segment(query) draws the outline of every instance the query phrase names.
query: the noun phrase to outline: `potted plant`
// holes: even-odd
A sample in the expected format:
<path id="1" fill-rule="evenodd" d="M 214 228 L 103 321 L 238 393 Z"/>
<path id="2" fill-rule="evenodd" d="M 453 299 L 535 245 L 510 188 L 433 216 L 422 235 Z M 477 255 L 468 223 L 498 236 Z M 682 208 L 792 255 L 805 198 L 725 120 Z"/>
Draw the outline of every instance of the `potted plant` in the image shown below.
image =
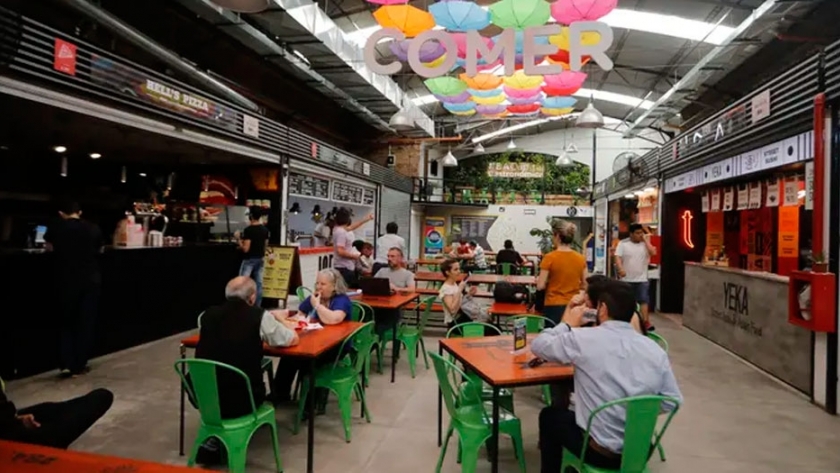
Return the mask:
<path id="1" fill-rule="evenodd" d="M 823 251 L 816 254 L 812 256 L 812 271 L 818 273 L 824 273 L 828 272 L 828 259 L 826 253 Z"/>
<path id="2" fill-rule="evenodd" d="M 547 254 L 554 250 L 553 233 L 553 226 L 552 224 L 554 219 L 551 217 L 547 217 L 546 220 L 549 226 L 549 229 L 533 228 L 530 232 L 531 236 L 539 237 L 538 246 L 543 255 Z M 576 240 L 569 245 L 577 252 L 582 252 L 582 247 L 579 242 Z"/>

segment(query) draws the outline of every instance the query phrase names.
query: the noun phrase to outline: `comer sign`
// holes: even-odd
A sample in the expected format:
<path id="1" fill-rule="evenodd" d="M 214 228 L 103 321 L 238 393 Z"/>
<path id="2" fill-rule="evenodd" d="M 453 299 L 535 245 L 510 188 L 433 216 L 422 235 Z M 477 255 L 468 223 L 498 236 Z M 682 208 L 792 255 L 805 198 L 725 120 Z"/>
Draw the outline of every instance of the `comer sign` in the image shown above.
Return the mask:
<path id="1" fill-rule="evenodd" d="M 414 73 L 426 78 L 432 78 L 445 75 L 453 69 L 459 56 L 458 46 L 450 34 L 443 30 L 427 30 L 416 36 L 410 43 L 407 56 L 409 65 Z M 464 58 L 466 74 L 471 77 L 479 73 L 479 64 L 500 63 L 504 68 L 504 76 L 513 76 L 517 66 L 517 52 L 516 29 L 508 28 L 495 38 L 491 45 L 476 31 L 467 31 Z M 612 70 L 613 62 L 606 54 L 613 41 L 613 30 L 605 23 L 593 21 L 573 22 L 569 27 L 569 66 L 572 71 L 581 71 L 585 57 L 590 57 L 604 70 Z M 524 73 L 528 75 L 551 75 L 563 73 L 564 68 L 559 64 L 541 64 L 542 57 L 559 53 L 559 47 L 536 39 L 561 34 L 562 26 L 556 23 L 524 28 L 521 54 Z M 392 75 L 401 71 L 401 62 L 395 60 L 386 64 L 379 63 L 376 58 L 376 45 L 383 40 L 403 41 L 407 38 L 399 29 L 390 27 L 376 31 L 368 38 L 364 50 L 365 63 L 375 74 Z M 447 51 L 442 61 L 433 65 L 423 63 L 420 59 L 421 48 L 429 41 L 436 41 Z M 585 34 L 590 37 L 597 35 L 601 39 L 596 42 L 583 40 Z"/>

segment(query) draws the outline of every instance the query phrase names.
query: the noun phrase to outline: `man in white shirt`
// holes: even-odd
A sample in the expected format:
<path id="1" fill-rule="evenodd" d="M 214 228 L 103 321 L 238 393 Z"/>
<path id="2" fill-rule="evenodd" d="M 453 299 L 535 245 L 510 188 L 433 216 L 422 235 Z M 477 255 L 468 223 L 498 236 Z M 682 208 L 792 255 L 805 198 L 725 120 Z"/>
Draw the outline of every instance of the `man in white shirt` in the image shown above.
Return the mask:
<path id="1" fill-rule="evenodd" d="M 388 253 L 393 248 L 399 248 L 403 256 L 407 251 L 404 238 L 398 235 L 398 226 L 396 222 L 391 222 L 386 225 L 386 234 L 379 237 L 376 243 L 376 255 L 373 268 L 373 274 L 375 275 L 383 268 L 389 265 L 389 260 Z"/>
<path id="2" fill-rule="evenodd" d="M 648 313 L 649 297 L 648 267 L 650 263 L 650 257 L 656 254 L 656 249 L 650 242 L 650 235 L 645 232 L 641 224 L 632 224 L 629 228 L 630 237 L 620 242 L 615 250 L 615 262 L 618 276 L 621 281 L 629 283 L 634 288 L 636 301 L 640 305 L 643 322 L 649 331 L 654 329 L 650 322 Z"/>
<path id="3" fill-rule="evenodd" d="M 539 417 L 540 443 L 543 473 L 558 473 L 561 468 L 563 447 L 579 454 L 583 447 L 583 436 L 590 415 L 595 409 L 609 402 L 624 398 L 646 395 L 659 395 L 671 397 L 681 403 L 683 398 L 675 379 L 668 356 L 654 341 L 638 333 L 631 324 L 635 309 L 634 291 L 627 284 L 616 281 L 607 281 L 598 303 L 598 326 L 591 328 L 580 328 L 584 321 L 584 310 L 567 310 L 562 321 L 557 327 L 543 331 L 531 344 L 531 350 L 537 357 L 547 361 L 574 365 L 575 412 L 558 403 L 542 410 Z M 603 410 L 592 423 L 585 459 L 588 464 L 602 469 L 618 469 L 621 465 L 626 423 L 626 408 Z M 669 411 L 676 407 L 671 403 L 663 403 L 662 410 Z"/>

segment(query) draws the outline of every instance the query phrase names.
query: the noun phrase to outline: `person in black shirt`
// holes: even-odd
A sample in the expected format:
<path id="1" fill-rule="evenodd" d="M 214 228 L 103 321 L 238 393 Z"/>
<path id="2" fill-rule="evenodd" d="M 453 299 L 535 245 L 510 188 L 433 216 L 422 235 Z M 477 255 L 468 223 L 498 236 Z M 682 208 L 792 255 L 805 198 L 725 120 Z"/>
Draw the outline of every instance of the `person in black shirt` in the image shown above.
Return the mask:
<path id="1" fill-rule="evenodd" d="M 65 449 L 86 431 L 109 410 L 113 402 L 113 394 L 105 389 L 97 389 L 81 397 L 61 402 L 49 402 L 28 407 L 18 411 L 14 404 L 7 398 L 0 379 L 0 440 L 5 440 L 56 448 Z"/>
<path id="2" fill-rule="evenodd" d="M 239 232 L 235 235 L 238 240 L 240 250 L 244 252 L 245 256 L 241 266 L 239 275 L 251 277 L 256 282 L 257 288 L 257 294 L 255 304 L 257 307 L 261 307 L 262 295 L 262 287 L 264 267 L 264 259 L 267 241 L 269 237 L 269 230 L 261 223 L 260 218 L 262 214 L 260 207 L 250 207 L 249 214 L 250 225 L 239 236 Z"/>
<path id="3" fill-rule="evenodd" d="M 507 263 L 512 264 L 514 268 L 513 274 L 518 273 L 518 268 L 527 263 L 527 262 L 514 248 L 512 240 L 506 240 L 504 243 L 504 249 L 498 252 L 496 257 L 497 271 L 498 275 L 502 273 L 501 263 Z"/>
<path id="4" fill-rule="evenodd" d="M 80 218 L 82 213 L 78 203 L 71 201 L 65 201 L 60 205 L 59 214 L 62 220 L 50 226 L 45 236 L 47 250 L 54 252 L 61 314 L 61 327 L 59 368 L 61 377 L 68 377 L 82 374 L 88 370 L 87 363 L 92 350 L 101 286 L 101 277 L 99 265 L 99 256 L 103 249 L 103 238 L 99 227 Z"/>

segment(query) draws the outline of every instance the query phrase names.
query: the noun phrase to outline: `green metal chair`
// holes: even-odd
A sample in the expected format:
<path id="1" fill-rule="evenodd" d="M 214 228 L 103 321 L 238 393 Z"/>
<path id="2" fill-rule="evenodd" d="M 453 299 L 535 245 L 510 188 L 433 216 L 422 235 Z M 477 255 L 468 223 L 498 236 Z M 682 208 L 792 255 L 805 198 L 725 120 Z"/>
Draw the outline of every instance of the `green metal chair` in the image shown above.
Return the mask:
<path id="1" fill-rule="evenodd" d="M 227 451 L 229 471 L 233 473 L 244 473 L 247 459 L 247 448 L 255 431 L 265 425 L 269 425 L 277 472 L 283 471 L 279 450 L 274 406 L 267 402 L 257 407 L 255 404 L 249 378 L 244 372 L 232 366 L 214 361 L 201 359 L 186 359 L 177 361 L 174 367 L 190 397 L 196 400 L 201 418 L 201 424 L 188 461 L 188 466 L 194 466 L 198 451 L 203 442 L 212 437 L 218 438 Z M 251 405 L 252 413 L 235 419 L 221 419 L 217 376 L 219 370 L 229 370 L 242 377 L 243 389 L 247 389 Z M 184 368 L 188 371 L 192 382 L 188 382 L 182 371 Z"/>
<path id="2" fill-rule="evenodd" d="M 526 319 L 526 333 L 531 334 L 538 334 L 546 328 L 551 328 L 556 325 L 552 320 L 540 315 L 528 314 L 524 314 L 522 315 L 514 316 L 507 319 L 506 332 L 513 333 L 513 328 L 516 320 L 521 319 Z M 541 386 L 543 401 L 547 406 L 551 406 L 552 400 L 550 386 L 546 384 Z"/>
<path id="3" fill-rule="evenodd" d="M 374 309 L 369 305 L 365 303 L 357 301 L 352 301 L 352 306 L 351 321 L 358 322 L 369 322 L 374 320 L 375 316 Z M 369 356 L 366 361 L 363 377 L 365 387 L 369 387 L 370 383 L 371 360 Z M 375 334 L 372 334 L 372 349 L 374 348 L 379 349 L 380 342 L 378 338 Z M 381 365 L 379 371 L 381 374 Z"/>
<path id="4" fill-rule="evenodd" d="M 446 338 L 454 338 L 458 337 L 469 338 L 480 338 L 485 337 L 486 331 L 495 332 L 496 335 L 501 335 L 501 331 L 497 326 L 485 323 L 475 322 L 469 322 L 456 325 L 447 331 Z M 470 372 L 467 377 L 482 388 L 481 393 L 481 397 L 484 402 L 492 401 L 493 397 L 493 391 L 491 387 L 483 382 L 476 373 Z M 513 390 L 504 388 L 499 390 L 499 402 L 501 406 L 514 413 Z M 466 385 L 462 387 L 466 388 Z"/>
<path id="5" fill-rule="evenodd" d="M 479 203 L 484 204 L 489 204 L 490 202 L 490 196 L 487 190 L 488 189 L 482 189 L 479 194 L 478 199 Z"/>
<path id="6" fill-rule="evenodd" d="M 336 394 L 341 414 L 346 443 L 351 441 L 351 426 L 353 394 L 362 402 L 362 411 L 367 423 L 372 422 L 367 406 L 364 391 L 363 376 L 364 368 L 369 359 L 374 338 L 373 331 L 373 322 L 368 322 L 357 329 L 342 342 L 338 355 L 334 363 L 330 365 L 323 366 L 315 371 L 315 387 L 326 389 Z M 302 383 L 298 409 L 293 428 L 293 433 L 298 434 L 305 408 L 309 386 L 308 379 Z M 352 354 L 344 353 L 352 346 Z"/>
<path id="7" fill-rule="evenodd" d="M 470 189 L 462 189 L 461 194 L 461 202 L 463 203 L 472 204 L 474 203 L 472 195 L 472 190 Z"/>
<path id="8" fill-rule="evenodd" d="M 668 354 L 669 349 L 669 345 L 667 341 L 660 335 L 654 332 L 648 332 L 647 337 L 655 342 Z M 664 448 L 660 443 L 657 447 L 658 451 L 661 461 L 665 461 L 666 459 Z"/>
<path id="9" fill-rule="evenodd" d="M 651 447 L 658 447 L 665 432 L 673 417 L 679 409 L 680 404 L 677 399 L 665 396 L 640 396 L 621 399 L 604 404 L 593 411 L 589 417 L 583 441 L 583 448 L 579 455 L 564 448 L 562 472 L 570 467 L 581 473 L 649 473 L 647 466 L 651 451 Z M 626 416 L 623 448 L 620 469 L 612 470 L 598 468 L 585 464 L 585 455 L 589 442 L 590 433 L 592 424 L 597 415 L 608 409 L 622 408 L 626 408 Z M 674 408 L 669 414 L 661 430 L 657 434 L 656 429 L 658 418 L 661 412 L 663 403 L 673 404 Z"/>
<path id="10" fill-rule="evenodd" d="M 515 204 L 517 200 L 517 193 L 514 191 L 510 191 L 508 194 L 507 199 L 509 204 Z"/>
<path id="11" fill-rule="evenodd" d="M 302 286 L 301 286 L 296 289 L 296 296 L 297 296 L 300 303 L 302 303 L 308 296 L 312 294 L 312 292 L 309 288 Z"/>
<path id="12" fill-rule="evenodd" d="M 429 370 L 429 365 L 423 335 L 426 326 L 432 310 L 436 297 L 430 296 L 420 303 L 423 308 L 423 312 L 419 324 L 415 327 L 407 325 L 404 321 L 399 327 L 397 334 L 397 342 L 406 348 L 406 353 L 412 378 L 416 378 L 416 362 L 418 355 L 418 345 L 422 353 L 426 369 Z M 387 348 L 387 344 L 392 341 L 392 332 L 389 330 L 385 335 L 384 339 L 378 341 L 381 348 L 378 352 L 378 366 L 379 372 L 382 372 L 382 352 Z"/>
<path id="13" fill-rule="evenodd" d="M 497 265 L 501 268 L 502 272 L 502 275 L 507 276 L 511 275 L 514 265 L 511 263 L 497 263 Z"/>
<path id="14" fill-rule="evenodd" d="M 435 471 L 440 473 L 450 439 L 453 433 L 457 433 L 459 442 L 459 459 L 463 473 L 475 473 L 477 466 L 480 447 L 492 436 L 492 418 L 488 411 L 488 406 L 483 402 L 476 402 L 472 394 L 482 389 L 461 370 L 451 362 L 434 353 L 430 353 L 447 411 L 450 416 L 450 423 L 445 436 Z M 520 469 L 524 473 L 526 469 L 522 434 L 520 420 L 511 412 L 500 406 L 499 433 L 511 437 Z M 466 387 L 455 388 L 458 384 L 458 379 L 467 378 Z"/>

